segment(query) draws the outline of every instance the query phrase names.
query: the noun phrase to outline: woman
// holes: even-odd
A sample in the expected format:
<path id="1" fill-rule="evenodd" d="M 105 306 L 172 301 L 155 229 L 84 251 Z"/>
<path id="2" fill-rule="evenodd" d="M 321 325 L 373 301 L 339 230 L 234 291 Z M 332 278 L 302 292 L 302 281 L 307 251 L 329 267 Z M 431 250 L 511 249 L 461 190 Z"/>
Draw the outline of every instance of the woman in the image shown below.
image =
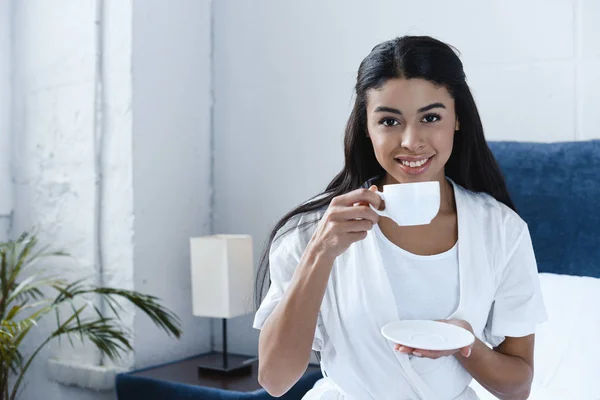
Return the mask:
<path id="1" fill-rule="evenodd" d="M 345 168 L 335 177 L 323 193 L 288 213 L 275 227 L 259 271 L 259 297 L 267 268 L 272 283 L 256 314 L 254 327 L 261 330 L 259 342 L 259 381 L 274 396 L 282 395 L 304 374 L 312 349 L 319 352 L 324 377 L 304 399 L 477 399 L 469 385 L 473 378 L 500 399 L 526 399 L 533 379 L 534 326 L 546 319 L 537 273 L 537 268 L 527 224 L 516 213 L 498 165 L 486 143 L 477 107 L 467 85 L 462 63 L 451 47 L 430 37 L 402 37 L 379 44 L 362 62 L 358 72 L 355 103 L 345 131 Z M 381 209 L 385 206 L 373 190 L 382 190 L 382 185 L 438 180 L 441 194 L 440 211 L 429 225 L 399 226 L 387 218 L 380 217 L 368 205 Z M 445 353 L 403 347 L 384 338 L 379 331 L 386 323 L 401 319 L 443 320 L 471 331 L 477 339 L 472 346 Z"/>

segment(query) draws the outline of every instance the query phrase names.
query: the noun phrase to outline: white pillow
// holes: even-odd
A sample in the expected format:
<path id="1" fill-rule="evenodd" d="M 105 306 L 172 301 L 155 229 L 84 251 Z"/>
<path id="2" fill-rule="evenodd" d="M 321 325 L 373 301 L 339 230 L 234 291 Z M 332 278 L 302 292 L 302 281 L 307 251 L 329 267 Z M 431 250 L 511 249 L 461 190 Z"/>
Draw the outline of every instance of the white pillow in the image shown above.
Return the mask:
<path id="1" fill-rule="evenodd" d="M 537 400 L 560 399 L 600 399 L 600 279 L 585 277 L 540 273 L 540 282 L 549 321 L 538 326 L 536 333 L 535 356 L 535 376 L 530 399 Z M 474 381 L 473 387 L 482 400 L 495 398 Z"/>

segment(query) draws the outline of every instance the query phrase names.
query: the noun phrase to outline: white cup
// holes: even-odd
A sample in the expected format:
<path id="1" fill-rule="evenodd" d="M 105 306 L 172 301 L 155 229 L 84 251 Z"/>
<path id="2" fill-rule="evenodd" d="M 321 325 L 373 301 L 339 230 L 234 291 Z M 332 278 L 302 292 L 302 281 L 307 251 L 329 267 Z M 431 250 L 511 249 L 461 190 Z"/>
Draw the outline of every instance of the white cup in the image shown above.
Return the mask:
<path id="1" fill-rule="evenodd" d="M 425 225 L 430 223 L 439 212 L 440 204 L 440 186 L 438 181 L 427 181 L 425 182 L 420 182 L 384 185 L 383 192 L 375 191 L 385 203 L 385 209 L 382 211 L 376 209 L 370 204 L 371 208 L 381 216 L 390 218 L 400 226 L 406 226 Z"/>

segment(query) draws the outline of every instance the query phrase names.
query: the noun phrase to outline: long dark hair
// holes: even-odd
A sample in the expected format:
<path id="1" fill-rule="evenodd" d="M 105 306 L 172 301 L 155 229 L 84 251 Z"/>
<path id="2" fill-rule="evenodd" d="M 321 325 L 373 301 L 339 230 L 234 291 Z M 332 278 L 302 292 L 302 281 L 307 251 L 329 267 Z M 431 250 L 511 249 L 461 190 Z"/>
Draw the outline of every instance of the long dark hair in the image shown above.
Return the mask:
<path id="1" fill-rule="evenodd" d="M 366 110 L 368 90 L 382 87 L 388 80 L 396 78 L 421 78 L 445 87 L 455 101 L 455 108 L 460 127 L 459 131 L 455 133 L 452 153 L 445 167 L 445 174 L 457 184 L 473 192 L 485 192 L 515 211 L 515 207 L 510 197 L 500 169 L 485 139 L 483 128 L 475 102 L 467 83 L 462 63 L 454 49 L 441 41 L 425 36 L 405 36 L 384 42 L 374 47 L 370 53 L 360 64 L 355 88 L 356 96 L 354 105 L 346 126 L 344 142 L 345 165 L 320 195 L 290 211 L 275 225 L 267 242 L 259 264 L 256 283 L 256 303 L 258 307 L 267 286 L 269 263 L 269 250 L 278 232 L 294 216 L 319 210 L 328 206 L 333 198 L 359 188 L 370 178 L 383 175 L 385 171 L 377 161 L 372 144 L 367 136 L 367 121 Z"/>

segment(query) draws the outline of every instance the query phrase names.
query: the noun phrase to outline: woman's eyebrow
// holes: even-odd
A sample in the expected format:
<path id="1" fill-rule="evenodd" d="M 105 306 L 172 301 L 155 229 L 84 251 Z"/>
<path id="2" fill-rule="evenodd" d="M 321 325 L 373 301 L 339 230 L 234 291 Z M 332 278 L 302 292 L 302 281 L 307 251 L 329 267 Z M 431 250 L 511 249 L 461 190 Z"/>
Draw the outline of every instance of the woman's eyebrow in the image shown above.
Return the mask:
<path id="1" fill-rule="evenodd" d="M 446 109 L 445 105 L 443 103 L 437 102 L 438 103 L 433 103 L 431 104 L 418 109 L 418 113 L 422 113 L 436 108 L 442 108 Z M 399 110 L 391 107 L 383 106 L 379 106 L 373 111 L 376 112 L 387 112 L 399 115 L 402 115 L 402 112 Z"/>
<path id="2" fill-rule="evenodd" d="M 446 108 L 444 104 L 439 102 L 435 103 L 433 103 L 427 106 L 423 107 L 418 110 L 418 113 L 420 113 L 428 111 L 432 109 L 439 108 Z"/>
<path id="3" fill-rule="evenodd" d="M 376 112 L 387 112 L 399 115 L 402 115 L 401 111 L 397 109 L 389 107 L 383 106 L 379 106 L 373 111 Z"/>

